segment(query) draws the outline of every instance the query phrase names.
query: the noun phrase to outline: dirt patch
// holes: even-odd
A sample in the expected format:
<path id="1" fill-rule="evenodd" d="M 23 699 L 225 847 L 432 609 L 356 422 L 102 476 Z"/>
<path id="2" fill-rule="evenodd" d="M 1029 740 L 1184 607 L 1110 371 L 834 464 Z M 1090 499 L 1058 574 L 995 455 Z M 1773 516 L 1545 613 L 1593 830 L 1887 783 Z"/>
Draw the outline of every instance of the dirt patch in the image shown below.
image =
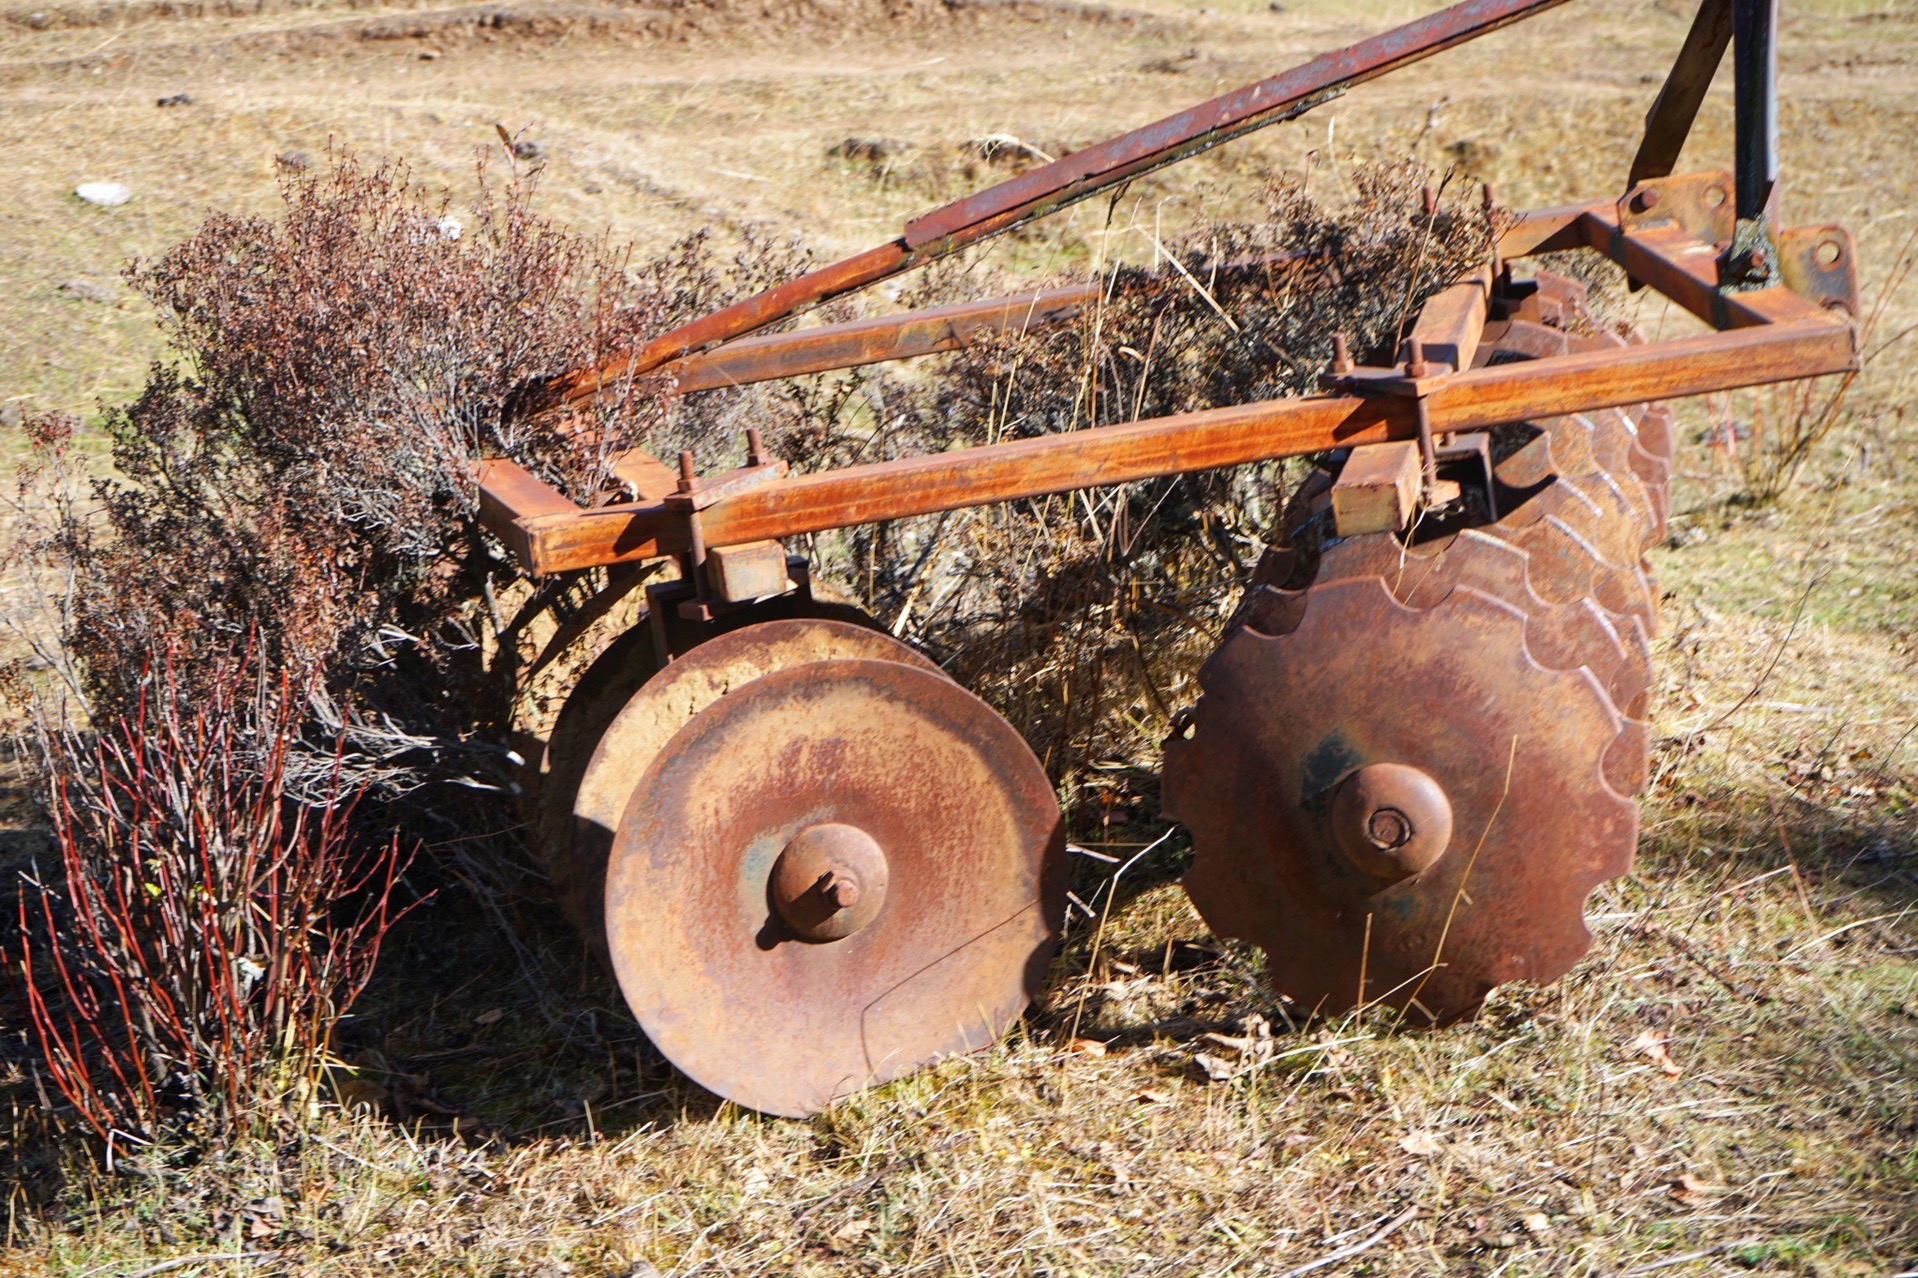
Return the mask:
<path id="1" fill-rule="evenodd" d="M 752 44 L 780 40 L 839 43 L 852 31 L 870 33 L 874 43 L 918 35 L 944 39 L 958 32 L 999 24 L 1065 24 L 1129 30 L 1164 21 L 1142 11 L 1071 0 L 683 0 L 662 4 L 490 3 L 431 8 L 399 0 L 377 16 L 326 19 L 328 10 L 373 8 L 350 1 L 344 5 L 303 0 L 259 0 L 254 4 L 215 0 L 203 4 L 159 0 L 146 4 L 38 8 L 0 13 L 0 26 L 34 31 L 97 27 L 126 29 L 205 18 L 311 15 L 316 19 L 141 50 L 142 59 L 204 55 L 213 52 L 310 57 L 337 56 L 359 42 L 415 42 L 424 56 L 435 58 L 459 42 L 595 40 L 637 44 Z M 84 71 L 125 64 L 129 52 L 117 46 L 112 52 L 51 63 L 48 67 Z"/>

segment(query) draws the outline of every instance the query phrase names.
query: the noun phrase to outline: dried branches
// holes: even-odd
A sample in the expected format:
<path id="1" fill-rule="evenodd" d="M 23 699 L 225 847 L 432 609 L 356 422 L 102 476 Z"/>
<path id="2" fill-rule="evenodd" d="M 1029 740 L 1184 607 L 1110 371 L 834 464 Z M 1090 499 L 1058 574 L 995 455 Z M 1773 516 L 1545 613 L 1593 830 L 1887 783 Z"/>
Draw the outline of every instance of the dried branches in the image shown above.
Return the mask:
<path id="1" fill-rule="evenodd" d="M 658 325 L 661 316 L 605 245 L 572 237 L 531 213 L 526 183 L 487 184 L 467 228 L 391 163 L 369 169 L 347 154 L 327 173 L 289 179 L 281 219 L 217 216 L 169 254 L 130 270 L 129 280 L 158 305 L 179 363 L 155 367 L 140 397 L 109 415 L 116 469 L 130 482 L 98 486 L 106 528 L 93 556 L 98 578 L 73 633 L 96 694 L 118 707 L 136 693 L 135 673 L 158 646 L 179 652 L 179 677 L 192 680 L 199 661 L 231 655 L 240 635 L 258 635 L 267 664 L 300 680 L 316 673 L 353 719 L 369 699 L 411 718 L 479 677 L 471 604 L 495 565 L 473 526 L 475 459 L 490 452 L 508 454 L 583 499 L 599 490 L 610 453 L 639 439 L 658 419 L 657 395 L 624 383 L 563 421 L 519 422 L 500 409 L 525 377 L 590 359 Z"/>
<path id="2" fill-rule="evenodd" d="M 16 921 L 33 1027 L 49 1073 L 96 1133 L 151 1133 L 181 1117 L 229 1131 L 258 1107 L 306 1085 L 333 1024 L 367 979 L 391 916 L 398 828 L 482 838 L 511 828 L 507 746 L 520 654 L 497 600 L 537 607 L 544 598 L 476 523 L 475 461 L 508 455 L 584 502 L 601 496 L 612 457 L 668 422 L 659 387 L 617 382 L 586 406 L 527 418 L 507 410 L 522 384 L 605 356 L 787 266 L 791 247 L 750 241 L 727 279 L 701 239 L 638 271 L 603 242 L 575 237 L 532 213 L 530 180 L 490 181 L 464 223 L 393 163 L 370 167 L 339 153 L 329 171 L 289 178 L 280 218 L 215 216 L 175 250 L 128 273 L 159 310 L 173 351 L 132 403 L 106 410 L 116 474 L 84 486 L 67 446 L 70 423 L 37 419 L 0 572 L 32 575 L 51 613 L 23 633 L 67 680 L 63 698 L 47 698 L 20 663 L 0 671 L 9 700 L 26 707 L 25 730 L 60 857 L 57 875 L 30 884 Z"/>

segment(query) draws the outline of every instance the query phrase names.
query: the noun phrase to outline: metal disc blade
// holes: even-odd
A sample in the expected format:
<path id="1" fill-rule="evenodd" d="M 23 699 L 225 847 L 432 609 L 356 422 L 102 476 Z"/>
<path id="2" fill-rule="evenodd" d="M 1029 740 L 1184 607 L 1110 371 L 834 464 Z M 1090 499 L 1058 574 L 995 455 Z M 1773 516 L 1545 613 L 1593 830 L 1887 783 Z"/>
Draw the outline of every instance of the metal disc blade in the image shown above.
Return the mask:
<path id="1" fill-rule="evenodd" d="M 1273 986 L 1308 1008 L 1331 1014 L 1377 1000 L 1441 1023 L 1471 1013 L 1495 985 L 1517 978 L 1546 982 L 1562 974 L 1589 946 L 1582 902 L 1599 882 L 1629 870 L 1636 841 L 1637 806 L 1608 788 L 1602 764 L 1621 722 L 1589 673 L 1545 671 L 1526 654 L 1521 613 L 1465 586 L 1428 611 L 1407 610 L 1375 579 L 1335 582 L 1308 590 L 1296 626 L 1275 638 L 1245 627 L 1230 636 L 1200 674 L 1204 693 L 1186 735 L 1167 741 L 1164 783 L 1168 808 L 1191 832 L 1195 858 L 1185 880 L 1191 899 L 1215 931 L 1264 948 Z M 1337 802 L 1342 787 L 1373 764 L 1415 770 L 1434 783 L 1445 810 L 1445 842 L 1411 872 L 1385 874 L 1348 852 Z"/>
<path id="2" fill-rule="evenodd" d="M 573 844 L 573 809 L 578 790 L 600 739 L 622 705 L 658 671 L 659 665 L 650 629 L 642 616 L 640 623 L 621 633 L 577 678 L 561 708 L 548 742 L 536 813 L 536 843 L 554 900 L 590 948 L 605 960 L 602 909 L 604 853 L 583 859 Z"/>
<path id="3" fill-rule="evenodd" d="M 829 659 L 779 670 L 734 690 L 699 713 L 653 759 L 619 822 L 606 884 L 608 932 L 621 989 L 650 1038 L 683 1072 L 719 1095 L 764 1112 L 804 1116 L 846 1094 L 905 1074 L 936 1058 L 979 1049 L 995 1041 L 1041 988 L 1064 907 L 1063 833 L 1057 802 L 1041 766 L 1013 729 L 987 705 L 940 675 L 892 662 Z M 836 941 L 803 940 L 774 890 L 781 859 L 822 830 L 853 831 L 883 855 L 884 903 L 863 927 Z"/>
<path id="4" fill-rule="evenodd" d="M 1423 609 L 1441 602 L 1454 589 L 1465 585 L 1513 606 L 1526 616 L 1525 641 L 1531 656 L 1547 669 L 1562 670 L 1585 666 L 1599 679 L 1615 706 L 1621 710 L 1643 691 L 1648 675 L 1601 610 L 1586 599 L 1548 604 L 1530 587 L 1528 554 L 1521 548 L 1475 529 L 1466 529 L 1446 538 L 1417 547 L 1406 547 L 1384 532 L 1348 538 L 1324 548 L 1313 586 L 1350 578 L 1377 577 L 1401 604 Z"/>

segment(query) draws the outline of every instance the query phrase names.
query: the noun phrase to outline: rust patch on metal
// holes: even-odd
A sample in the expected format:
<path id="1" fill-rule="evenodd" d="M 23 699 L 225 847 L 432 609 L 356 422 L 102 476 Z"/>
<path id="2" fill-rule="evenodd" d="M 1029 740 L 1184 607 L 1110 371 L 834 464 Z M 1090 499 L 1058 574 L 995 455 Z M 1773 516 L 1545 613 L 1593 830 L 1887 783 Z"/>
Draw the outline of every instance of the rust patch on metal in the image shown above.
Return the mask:
<path id="1" fill-rule="evenodd" d="M 562 842 L 564 864 L 561 903 L 595 952 L 610 965 L 604 930 L 604 884 L 606 863 L 618 823 L 652 759 L 681 727 L 722 696 L 770 672 L 802 663 L 837 658 L 860 657 L 900 662 L 944 676 L 933 663 L 903 643 L 878 630 L 846 622 L 807 617 L 761 622 L 715 636 L 665 665 L 627 696 L 623 705 L 600 732 L 573 795 L 570 824 L 546 832 L 547 842 Z"/>
<path id="2" fill-rule="evenodd" d="M 1478 529 L 1468 529 L 1443 541 L 1409 549 L 1387 536 L 1353 537 L 1324 550 L 1314 586 L 1337 580 L 1372 577 L 1381 580 L 1400 603 L 1422 609 L 1438 605 L 1458 587 L 1470 587 L 1517 608 L 1525 618 L 1524 638 L 1529 655 L 1550 670 L 1590 669 L 1620 711 L 1643 695 L 1649 679 L 1648 656 L 1625 642 L 1610 619 L 1587 598 L 1555 603 L 1546 601 L 1533 588 L 1528 554 L 1522 549 Z"/>

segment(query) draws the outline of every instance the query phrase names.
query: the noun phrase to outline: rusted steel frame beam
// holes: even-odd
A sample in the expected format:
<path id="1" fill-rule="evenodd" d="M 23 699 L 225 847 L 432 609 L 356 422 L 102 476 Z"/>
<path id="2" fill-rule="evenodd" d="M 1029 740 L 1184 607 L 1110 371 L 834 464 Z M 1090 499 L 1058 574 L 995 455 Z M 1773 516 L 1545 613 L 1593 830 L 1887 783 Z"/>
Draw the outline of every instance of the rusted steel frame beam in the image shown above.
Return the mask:
<path id="1" fill-rule="evenodd" d="M 1496 255 L 1502 259 L 1513 259 L 1549 252 L 1589 247 L 1589 236 L 1581 220 L 1586 213 L 1612 209 L 1611 201 L 1582 203 L 1515 214 L 1513 222 L 1501 232 L 1496 243 Z"/>
<path id="2" fill-rule="evenodd" d="M 638 348 L 526 389 L 520 408 L 581 400 L 624 378 L 641 375 L 702 347 L 739 337 L 817 304 L 940 257 L 1262 127 L 1293 118 L 1355 86 L 1561 4 L 1566 0 L 1465 0 L 1450 7 L 1236 91 L 1073 154 L 910 220 L 900 238 L 807 274 L 657 336 Z"/>
<path id="3" fill-rule="evenodd" d="M 701 514 L 707 546 L 738 544 L 1352 446 L 1417 437 L 1417 414 L 1410 398 L 1337 395 L 1261 402 L 794 477 L 717 503 Z M 1492 366 L 1451 375 L 1423 399 L 1433 430 L 1447 433 L 1487 428 L 1505 422 L 1814 376 L 1856 366 L 1852 326 L 1820 315 L 1804 321 L 1751 327 L 1674 341 Z M 541 574 L 681 553 L 687 548 L 685 519 L 661 505 L 628 505 L 522 519 L 518 525 L 532 571 Z"/>
<path id="4" fill-rule="evenodd" d="M 912 220 L 903 241 L 914 250 L 937 244 L 961 245 L 1008 228 L 1300 112 L 1344 90 L 1541 12 L 1564 0 L 1468 0 L 1084 150 Z"/>
<path id="5" fill-rule="evenodd" d="M 679 477 L 677 472 L 643 449 L 635 449 L 616 455 L 610 468 L 612 477 L 623 485 L 630 495 L 639 500 L 659 499 L 678 490 Z"/>
<path id="6" fill-rule="evenodd" d="M 687 361 L 686 370 L 698 378 L 689 389 L 810 372 L 864 361 L 931 353 L 962 344 L 968 334 L 1064 317 L 1096 296 L 1098 285 L 1091 285 L 977 302 L 792 334 L 745 340 Z M 1728 295 L 1719 292 L 1714 248 L 1674 230 L 1654 229 L 1627 235 L 1620 230 L 1616 208 L 1608 202 L 1522 213 L 1500 238 L 1499 255 L 1506 258 L 1575 247 L 1595 247 L 1715 327 L 1732 328 L 1824 317 L 1817 307 L 1782 288 Z M 491 461 L 481 469 L 481 519 L 530 564 L 536 557 L 520 521 L 578 516 L 582 509 L 511 462 Z M 1466 295 L 1482 288 L 1482 278 L 1443 291 L 1427 303 L 1414 330 L 1427 347 L 1428 356 L 1461 368 L 1471 361 L 1460 348 L 1483 322 L 1483 308 Z M 670 470 L 642 452 L 620 464 L 639 503 L 613 512 L 619 518 L 643 510 L 676 485 Z M 698 371 L 711 359 L 711 373 Z"/>
<path id="7" fill-rule="evenodd" d="M 1646 180 L 1671 175 L 1733 33 L 1733 0 L 1703 0 L 1675 63 L 1647 115 L 1645 131 L 1631 166 L 1627 190 Z"/>
<path id="8" fill-rule="evenodd" d="M 1620 227 L 1615 208 L 1593 205 L 1579 216 L 1586 244 L 1624 267 L 1632 278 L 1642 281 L 1715 328 L 1727 329 L 1822 317 L 1821 308 L 1781 287 L 1733 294 L 1720 290 L 1719 247 L 1694 239 L 1678 229 L 1658 227 L 1627 234 Z"/>
<path id="9" fill-rule="evenodd" d="M 1436 429 L 1448 432 L 1485 428 L 1511 422 L 1788 381 L 1857 369 L 1856 333 L 1851 323 L 1812 308 L 1809 314 L 1787 320 L 1675 340 L 1493 366 L 1450 377 L 1427 397 Z"/>
<path id="10" fill-rule="evenodd" d="M 961 303 L 797 331 L 742 338 L 674 362 L 669 369 L 678 393 L 685 394 L 950 351 L 963 347 L 980 335 L 1028 330 L 1069 318 L 1100 296 L 1102 283 L 1093 282 L 1040 292 Z"/>
<path id="11" fill-rule="evenodd" d="M 962 303 L 796 331 L 743 338 L 683 358 L 669 365 L 678 393 L 687 394 L 960 349 L 978 335 L 1028 330 L 1069 318 L 1100 295 L 1102 284 L 1094 282 L 1056 289 Z M 1582 216 L 1611 217 L 1611 205 L 1594 203 L 1524 214 L 1500 237 L 1499 253 L 1508 258 L 1589 245 L 1591 232 L 1578 224 Z M 1428 301 L 1422 324 L 1453 323 L 1458 317 L 1447 314 L 1449 290 Z M 1447 351 L 1452 344 L 1442 334 L 1419 332 L 1432 358 L 1461 367 Z M 1457 301 L 1470 307 L 1466 294 L 1476 289 L 1481 311 L 1487 280 L 1482 278 L 1474 286 L 1462 286 Z M 1270 269 L 1288 264 L 1283 260 L 1249 263 L 1237 269 Z"/>
<path id="12" fill-rule="evenodd" d="M 677 393 L 685 394 L 958 350 L 984 335 L 1028 331 L 1070 319 L 1107 292 L 1112 281 L 1095 281 L 1053 289 L 953 304 L 801 330 L 741 338 L 673 362 L 663 372 L 673 377 Z M 1228 263 L 1219 267 L 1219 275 L 1236 277 L 1255 272 L 1282 272 L 1303 263 L 1303 255 L 1283 253 Z M 1132 287 L 1189 287 L 1169 272 L 1152 276 Z"/>
<path id="13" fill-rule="evenodd" d="M 900 239 L 800 276 L 655 337 L 633 351 L 610 356 L 597 365 L 573 370 L 546 382 L 528 385 L 517 408 L 521 411 L 588 399 L 604 387 L 644 374 L 694 350 L 744 335 L 822 302 L 880 281 L 915 263 Z"/>
<path id="14" fill-rule="evenodd" d="M 1425 359 L 1458 370 L 1470 368 L 1486 323 L 1492 280 L 1489 264 L 1467 278 L 1428 297 L 1409 335 L 1418 341 Z"/>
<path id="15" fill-rule="evenodd" d="M 535 549 L 527 539 L 522 520 L 578 515 L 582 509 L 558 491 L 508 459 L 490 459 L 481 462 L 476 471 L 480 523 L 495 534 L 523 563 L 532 564 L 536 559 Z"/>

